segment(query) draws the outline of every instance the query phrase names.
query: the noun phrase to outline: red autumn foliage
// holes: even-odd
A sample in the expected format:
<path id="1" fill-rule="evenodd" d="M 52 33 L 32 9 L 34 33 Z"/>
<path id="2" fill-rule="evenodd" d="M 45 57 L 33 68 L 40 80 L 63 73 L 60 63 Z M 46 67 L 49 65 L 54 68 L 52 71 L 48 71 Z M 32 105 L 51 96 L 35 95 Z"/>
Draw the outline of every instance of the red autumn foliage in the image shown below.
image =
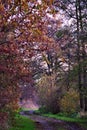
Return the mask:
<path id="1" fill-rule="evenodd" d="M 8 117 L 8 110 L 10 109 L 14 111 L 18 109 L 18 102 L 20 95 L 20 89 L 19 84 L 21 80 L 23 81 L 32 82 L 31 70 L 29 63 L 27 64 L 26 65 L 25 59 L 28 59 L 30 63 L 31 57 L 32 58 L 35 54 L 34 45 L 32 44 L 37 43 L 43 43 L 50 42 L 49 38 L 45 35 L 47 35 L 46 26 L 46 20 L 45 16 L 46 14 L 46 10 L 48 7 L 48 3 L 50 3 L 51 2 L 46 3 L 46 1 L 44 1 L 40 4 L 38 1 L 34 0 L 33 1 L 31 0 L 30 1 L 26 0 L 20 0 L 22 1 L 14 0 L 16 1 L 6 0 L 7 1 L 0 0 L 0 111 L 7 111 L 7 112 L 0 112 L 0 123 L 7 120 Z M 43 51 L 47 49 L 45 46 L 41 46 L 37 48 L 41 51 Z M 24 47 L 23 45 L 24 43 Z"/>

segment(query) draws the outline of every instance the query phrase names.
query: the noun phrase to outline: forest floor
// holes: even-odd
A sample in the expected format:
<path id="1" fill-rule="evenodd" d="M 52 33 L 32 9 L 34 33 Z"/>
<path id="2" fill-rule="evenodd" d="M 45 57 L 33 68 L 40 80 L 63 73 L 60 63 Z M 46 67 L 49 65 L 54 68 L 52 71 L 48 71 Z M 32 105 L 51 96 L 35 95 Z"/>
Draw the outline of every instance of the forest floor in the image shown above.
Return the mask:
<path id="1" fill-rule="evenodd" d="M 33 120 L 35 122 L 36 128 L 35 130 L 87 130 L 83 128 L 76 123 L 62 121 L 62 120 L 55 119 L 53 118 L 45 117 L 37 115 L 30 115 L 29 118 Z"/>

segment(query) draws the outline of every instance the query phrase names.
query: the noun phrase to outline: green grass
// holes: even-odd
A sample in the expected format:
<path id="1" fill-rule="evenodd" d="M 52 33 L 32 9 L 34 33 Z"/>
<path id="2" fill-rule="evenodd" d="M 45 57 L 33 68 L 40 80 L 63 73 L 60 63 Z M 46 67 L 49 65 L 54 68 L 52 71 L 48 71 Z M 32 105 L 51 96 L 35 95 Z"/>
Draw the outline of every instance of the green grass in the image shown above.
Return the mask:
<path id="1" fill-rule="evenodd" d="M 16 118 L 16 122 L 13 128 L 12 126 L 9 130 L 35 130 L 35 127 L 34 122 L 27 117 L 23 116 L 17 116 Z"/>
<path id="2" fill-rule="evenodd" d="M 74 118 L 76 117 L 73 118 L 65 116 L 62 115 L 62 116 L 58 114 L 43 114 L 43 116 L 47 116 L 48 117 L 57 119 L 69 122 L 73 122 L 77 123 L 82 126 L 82 127 L 87 129 L 87 118 Z"/>

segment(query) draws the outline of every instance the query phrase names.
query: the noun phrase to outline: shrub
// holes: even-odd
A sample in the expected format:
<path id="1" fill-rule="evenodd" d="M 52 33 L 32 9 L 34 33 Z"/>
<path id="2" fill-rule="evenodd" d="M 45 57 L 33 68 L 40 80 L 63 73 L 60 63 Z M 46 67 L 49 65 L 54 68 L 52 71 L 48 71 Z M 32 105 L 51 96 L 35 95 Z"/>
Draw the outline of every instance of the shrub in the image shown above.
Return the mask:
<path id="1" fill-rule="evenodd" d="M 72 114 L 77 112 L 79 107 L 79 96 L 78 92 L 73 89 L 70 89 L 69 91 L 65 93 L 65 94 L 61 100 L 60 103 L 61 111 L 64 112 L 68 114 Z"/>
<path id="2" fill-rule="evenodd" d="M 43 109 L 42 108 L 42 112 L 44 112 L 47 113 L 45 112 L 58 113 L 60 111 L 59 100 L 59 93 L 57 92 L 58 88 L 56 84 L 56 80 L 55 82 L 56 78 L 56 75 L 54 74 L 50 75 L 49 76 L 47 75 L 43 75 L 37 84 L 37 91 L 39 99 L 39 102 Z"/>

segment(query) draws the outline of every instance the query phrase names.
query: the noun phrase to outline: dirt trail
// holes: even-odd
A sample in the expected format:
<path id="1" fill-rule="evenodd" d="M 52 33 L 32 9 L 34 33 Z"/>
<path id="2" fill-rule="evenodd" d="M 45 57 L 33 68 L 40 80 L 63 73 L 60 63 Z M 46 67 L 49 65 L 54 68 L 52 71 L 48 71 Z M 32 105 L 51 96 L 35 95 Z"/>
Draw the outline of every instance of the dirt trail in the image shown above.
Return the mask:
<path id="1" fill-rule="evenodd" d="M 35 122 L 36 126 L 36 130 L 86 130 L 82 128 L 77 124 L 75 123 L 66 122 L 62 121 L 52 118 L 44 117 L 35 115 L 32 115 L 28 117 L 30 118 Z"/>

